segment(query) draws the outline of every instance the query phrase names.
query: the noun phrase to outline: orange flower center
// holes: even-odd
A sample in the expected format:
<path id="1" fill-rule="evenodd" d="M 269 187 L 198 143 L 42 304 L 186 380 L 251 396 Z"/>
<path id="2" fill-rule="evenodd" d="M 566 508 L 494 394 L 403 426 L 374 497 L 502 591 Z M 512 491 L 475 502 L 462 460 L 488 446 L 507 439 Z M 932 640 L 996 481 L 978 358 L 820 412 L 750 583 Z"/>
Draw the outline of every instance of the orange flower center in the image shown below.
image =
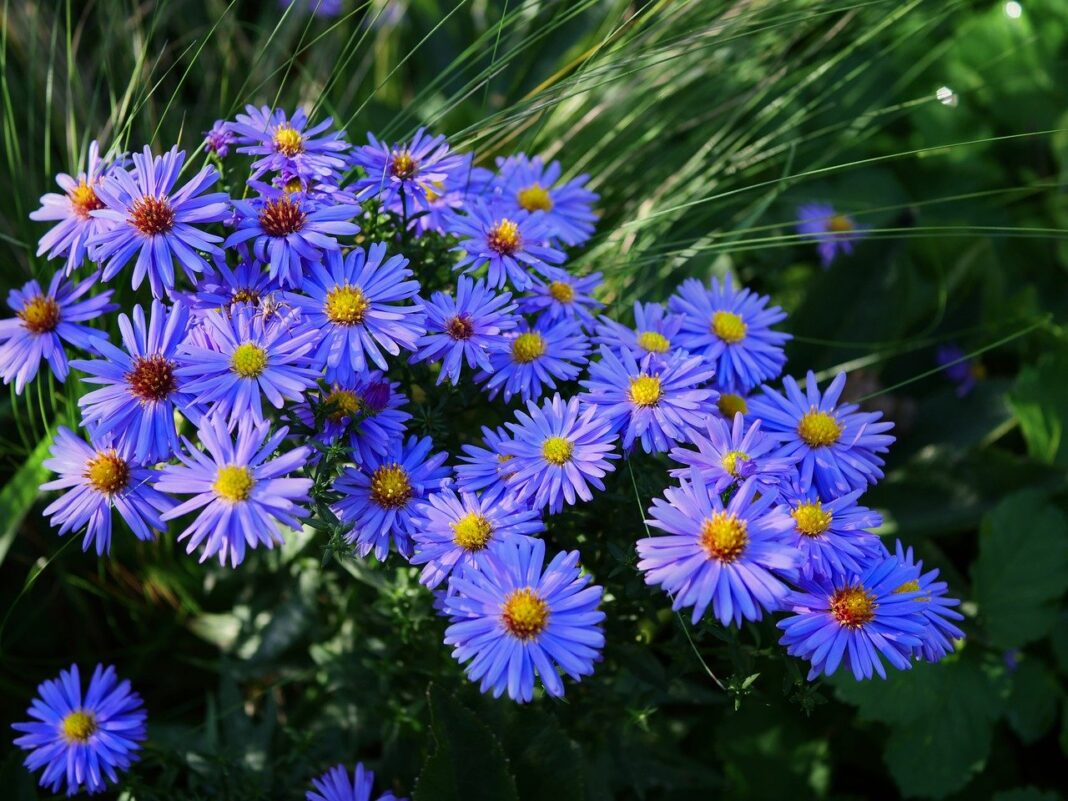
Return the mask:
<path id="1" fill-rule="evenodd" d="M 260 212 L 259 219 L 260 226 L 269 236 L 282 237 L 298 232 L 304 227 L 307 215 L 302 211 L 300 205 L 286 196 L 266 201 Z"/>
<path id="2" fill-rule="evenodd" d="M 151 236 L 165 234 L 173 228 L 175 223 L 175 213 L 168 200 L 163 197 L 142 196 L 135 201 L 130 210 L 130 221 L 144 236 Z"/>
<path id="3" fill-rule="evenodd" d="M 718 511 L 703 522 L 700 534 L 700 544 L 710 559 L 715 559 L 726 564 L 736 561 L 743 553 L 748 543 L 747 522 L 725 511 Z"/>
<path id="4" fill-rule="evenodd" d="M 96 455 L 87 461 L 85 476 L 93 488 L 103 494 L 110 495 L 125 489 L 129 481 L 129 468 L 127 462 L 113 450 L 98 451 Z"/>
<path id="5" fill-rule="evenodd" d="M 401 465 L 395 463 L 378 467 L 372 475 L 370 494 L 371 500 L 379 506 L 386 509 L 399 509 L 405 507 L 411 498 L 413 492 L 407 472 Z"/>
<path id="6" fill-rule="evenodd" d="M 876 607 L 875 598 L 865 590 L 863 586 L 858 585 L 837 590 L 830 599 L 830 610 L 832 615 L 841 625 L 854 629 L 859 628 L 874 619 L 874 611 Z"/>
<path id="7" fill-rule="evenodd" d="M 24 327 L 32 333 L 41 334 L 53 331 L 57 326 L 60 320 L 60 307 L 53 298 L 41 295 L 37 295 L 29 300 L 22 309 L 17 312 L 17 316 L 21 319 Z"/>
<path id="8" fill-rule="evenodd" d="M 149 402 L 160 401 L 166 398 L 175 391 L 177 386 L 174 372 L 175 364 L 158 353 L 152 356 L 135 358 L 133 368 L 125 377 L 132 393 L 143 401 Z"/>
<path id="9" fill-rule="evenodd" d="M 506 218 L 498 222 L 487 234 L 487 243 L 490 249 L 504 256 L 510 256 L 521 248 L 522 240 L 517 223 Z"/>

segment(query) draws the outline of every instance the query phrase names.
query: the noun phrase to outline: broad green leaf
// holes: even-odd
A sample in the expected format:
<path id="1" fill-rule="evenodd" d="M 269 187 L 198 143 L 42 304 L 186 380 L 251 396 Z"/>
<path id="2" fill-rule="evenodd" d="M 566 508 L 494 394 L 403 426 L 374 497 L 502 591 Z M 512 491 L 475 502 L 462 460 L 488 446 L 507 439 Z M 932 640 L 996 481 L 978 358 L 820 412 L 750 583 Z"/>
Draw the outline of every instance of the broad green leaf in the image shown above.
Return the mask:
<path id="1" fill-rule="evenodd" d="M 983 521 L 980 532 L 979 557 L 973 568 L 974 589 L 981 617 L 993 645 L 1006 649 L 1020 647 L 1045 635 L 1056 621 L 1058 600 L 1068 588 L 1068 521 L 1060 510 L 1046 502 L 1038 492 L 1027 490 L 1005 498 Z"/>
<path id="2" fill-rule="evenodd" d="M 1012 676 L 1012 690 L 1006 709 L 1009 724 L 1024 743 L 1033 743 L 1046 734 L 1056 721 L 1059 703 L 1063 693 L 1055 678 L 1038 659 L 1030 658 L 1021 662 Z"/>
<path id="3" fill-rule="evenodd" d="M 1043 359 L 1038 365 L 1024 368 L 1018 375 L 1015 387 L 1008 400 L 1019 422 L 1029 453 L 1033 458 L 1048 464 L 1068 465 L 1068 446 L 1064 442 L 1064 428 L 1068 418 L 1068 383 L 1064 380 L 1068 366 L 1068 358 L 1061 353 Z"/>
<path id="4" fill-rule="evenodd" d="M 48 479 L 49 472 L 42 464 L 47 457 L 53 441 L 54 428 L 45 436 L 22 465 L 0 491 L 0 510 L 4 515 L 3 528 L 0 532 L 0 563 L 1 565 L 15 538 L 21 523 L 39 494 L 39 485 Z"/>
<path id="5" fill-rule="evenodd" d="M 570 739 L 553 716 L 535 708 L 513 706 L 503 708 L 500 715 L 495 715 L 489 720 L 480 715 L 492 727 L 507 754 L 520 798 L 524 801 L 582 801 L 586 798 L 584 770 L 582 754 L 577 744 Z M 551 764 L 552 770 L 544 769 Z"/>

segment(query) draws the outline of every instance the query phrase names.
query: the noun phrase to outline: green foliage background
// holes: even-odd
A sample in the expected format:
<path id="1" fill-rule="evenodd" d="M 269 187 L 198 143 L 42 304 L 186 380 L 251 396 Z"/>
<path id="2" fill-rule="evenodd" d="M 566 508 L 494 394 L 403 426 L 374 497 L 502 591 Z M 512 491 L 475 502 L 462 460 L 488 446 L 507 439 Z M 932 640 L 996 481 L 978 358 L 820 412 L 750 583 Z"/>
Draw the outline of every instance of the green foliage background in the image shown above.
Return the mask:
<path id="1" fill-rule="evenodd" d="M 549 536 L 558 547 L 580 547 L 585 565 L 608 590 L 606 659 L 592 679 L 569 687 L 566 701 L 519 707 L 478 696 L 440 643 L 444 626 L 411 569 L 395 561 L 381 567 L 335 557 L 309 529 L 276 552 L 257 552 L 237 571 L 195 563 L 169 535 L 148 545 L 117 535 L 111 560 L 98 560 L 48 529 L 36 489 L 54 426 L 75 421 L 73 389 L 40 380 L 25 396 L 0 399 L 0 722 L 20 720 L 37 683 L 72 662 L 113 661 L 144 695 L 150 711 L 150 742 L 122 797 L 141 800 L 296 798 L 311 776 L 338 762 L 368 761 L 387 785 L 420 801 L 600 801 L 608 799 L 877 799 L 902 797 L 1053 801 L 1068 748 L 1068 483 L 1068 343 L 1065 338 L 1068 205 L 1068 1 L 1024 0 L 1017 19 L 1000 2 L 845 0 L 477 0 L 346 3 L 346 15 L 332 21 L 281 13 L 273 1 L 175 0 L 4 1 L 0 33 L 0 283 L 5 289 L 56 269 L 32 256 L 43 228 L 26 218 L 57 172 L 75 166 L 91 140 L 196 149 L 203 130 L 248 102 L 304 105 L 338 120 L 358 143 L 368 129 L 389 140 L 427 124 L 484 161 L 521 149 L 560 159 L 570 173 L 588 172 L 602 198 L 599 234 L 572 266 L 604 271 L 611 310 L 623 316 L 633 299 L 663 299 L 683 277 L 735 274 L 788 308 L 790 373 L 850 371 L 852 393 L 896 420 L 900 439 L 869 502 L 885 513 L 884 534 L 911 543 L 965 601 L 967 642 L 949 662 L 861 685 L 845 678 L 811 685 L 777 647 L 771 623 L 731 632 L 707 621 L 691 628 L 636 576 L 633 541 L 643 533 L 643 510 L 667 482 L 663 462 L 636 457 L 598 501 L 551 519 Z M 828 200 L 872 228 L 856 254 L 825 272 L 792 228 L 798 202 Z M 485 418 L 465 395 L 428 396 L 414 422 L 455 452 Z M 987 377 L 963 400 L 935 369 L 934 349 L 951 341 L 978 355 Z M 0 787 L 9 799 L 38 798 L 6 738 L 0 746 Z"/>

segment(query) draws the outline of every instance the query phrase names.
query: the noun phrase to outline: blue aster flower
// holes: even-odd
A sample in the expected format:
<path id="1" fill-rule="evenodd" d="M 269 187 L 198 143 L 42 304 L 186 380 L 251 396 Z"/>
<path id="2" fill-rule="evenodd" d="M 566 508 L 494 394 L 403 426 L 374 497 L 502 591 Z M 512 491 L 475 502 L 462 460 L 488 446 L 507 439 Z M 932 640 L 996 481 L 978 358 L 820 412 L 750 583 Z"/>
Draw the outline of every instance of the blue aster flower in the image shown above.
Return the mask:
<path id="1" fill-rule="evenodd" d="M 624 349 L 629 350 L 645 364 L 651 362 L 665 362 L 676 356 L 685 356 L 689 353 L 678 345 L 678 337 L 683 321 L 682 314 L 669 313 L 662 303 L 644 303 L 636 301 L 634 305 L 634 327 L 628 327 L 606 316 L 601 316 L 595 330 L 594 341 L 599 345 L 605 345 L 617 351 Z"/>
<path id="2" fill-rule="evenodd" d="M 254 423 L 244 416 L 237 423 L 236 443 L 221 414 L 205 419 L 197 432 L 203 451 L 183 436 L 185 450 L 177 453 L 178 465 L 165 465 L 156 483 L 157 488 L 168 493 L 194 496 L 164 513 L 164 520 L 172 520 L 196 511 L 196 518 L 178 537 L 179 541 L 187 539 L 187 554 L 203 545 L 200 562 L 216 556 L 224 566 L 228 560 L 235 569 L 245 558 L 246 548 L 272 547 L 285 543 L 280 525 L 299 530 L 312 484 L 310 479 L 289 477 L 307 463 L 310 448 L 297 447 L 272 459 L 272 455 L 285 440 L 288 430 L 284 426 L 271 435 L 269 423 Z"/>
<path id="3" fill-rule="evenodd" d="M 524 314 L 543 316 L 552 322 L 565 317 L 578 319 L 588 330 L 594 325 L 594 313 L 604 305 L 593 298 L 593 293 L 602 283 L 602 273 L 595 273 L 585 276 L 573 276 L 564 269 L 547 267 L 542 270 L 545 278 L 533 277 L 531 287 L 527 294 L 519 298 L 519 309 Z"/>
<path id="4" fill-rule="evenodd" d="M 462 210 L 472 198 L 480 197 L 495 177 L 489 170 L 472 166 L 473 154 L 468 153 L 461 156 L 461 164 L 450 171 L 444 180 L 430 182 L 425 191 L 425 200 L 417 214 L 412 215 L 409 210 L 410 226 L 419 236 L 429 232 L 445 233 L 449 218 L 456 212 Z M 396 215 L 403 215 L 407 208 L 402 205 L 398 193 L 385 207 Z"/>
<path id="5" fill-rule="evenodd" d="M 986 377 L 986 371 L 983 365 L 977 360 L 967 358 L 967 354 L 959 345 L 953 344 L 939 346 L 936 351 L 936 361 L 938 365 L 945 368 L 944 373 L 946 378 L 956 385 L 956 395 L 961 398 L 965 397 L 972 392 L 978 382 Z"/>
<path id="6" fill-rule="evenodd" d="M 814 487 L 802 492 L 796 485 L 788 485 L 780 496 L 780 507 L 791 517 L 793 524 L 787 540 L 797 548 L 803 557 L 800 567 L 801 577 L 808 578 L 817 575 L 859 574 L 872 560 L 884 557 L 887 551 L 879 538 L 870 531 L 882 524 L 882 517 L 877 513 L 856 503 L 862 492 L 857 491 L 828 502 L 823 501 Z"/>
<path id="7" fill-rule="evenodd" d="M 313 357 L 316 363 L 325 366 L 327 381 L 349 382 L 359 373 L 367 370 L 369 360 L 382 369 L 388 367 L 382 351 L 394 356 L 403 348 L 412 352 L 425 329 L 421 305 L 402 303 L 416 298 L 420 284 L 414 280 L 406 258 L 396 255 L 386 258 L 386 244 L 377 242 L 368 249 L 354 248 L 343 258 L 339 252 L 327 253 L 326 264 L 315 264 L 306 278 L 301 294 L 289 293 L 286 300 L 301 312 L 302 324 L 316 331 L 318 345 Z"/>
<path id="8" fill-rule="evenodd" d="M 217 272 L 206 273 L 199 277 L 191 292 L 178 292 L 172 293 L 184 305 L 188 307 L 195 318 L 203 318 L 208 312 L 220 312 L 228 314 L 236 304 L 247 304 L 262 311 L 268 307 L 281 311 L 281 303 L 278 284 L 270 277 L 263 264 L 251 256 L 244 247 L 239 247 L 241 258 L 237 266 L 232 269 L 222 259 L 216 264 Z"/>
<path id="9" fill-rule="evenodd" d="M 544 271 L 546 265 L 559 264 L 566 255 L 546 244 L 550 235 L 544 219 L 538 215 L 518 214 L 511 217 L 496 214 L 480 199 L 472 199 L 465 208 L 466 215 L 454 215 L 448 219 L 447 232 L 455 235 L 461 240 L 455 250 L 463 253 L 453 268 L 470 273 L 487 266 L 487 280 L 490 287 L 501 288 L 508 282 L 517 290 L 526 290 L 533 282 L 529 270 Z"/>
<path id="10" fill-rule="evenodd" d="M 152 539 L 155 531 L 165 531 L 166 525 L 160 514 L 174 506 L 170 499 L 154 489 L 151 482 L 156 472 L 131 463 L 108 444 L 91 447 L 67 428 L 60 425 L 50 451 L 52 456 L 43 462 L 44 467 L 60 476 L 41 485 L 41 490 L 66 490 L 64 494 L 51 503 L 43 512 L 61 536 L 84 529 L 83 551 L 94 545 L 98 556 L 110 551 L 113 510 L 117 512 L 135 536 L 142 540 Z"/>
<path id="11" fill-rule="evenodd" d="M 920 636 L 921 644 L 913 649 L 913 656 L 933 663 L 954 652 L 954 640 L 965 638 L 964 633 L 952 621 L 963 621 L 963 615 L 954 608 L 960 605 L 960 599 L 947 597 L 948 587 L 946 581 L 936 581 L 940 572 L 936 569 L 923 573 L 923 561 L 915 561 L 912 547 L 905 548 L 899 540 L 896 545 L 895 555 L 901 563 L 918 574 L 915 579 L 898 587 L 896 592 L 921 592 L 917 599 L 921 605 L 921 611 L 927 625 Z"/>
<path id="12" fill-rule="evenodd" d="M 714 363 L 717 375 L 716 386 L 723 391 L 743 393 L 780 375 L 786 360 L 782 345 L 792 337 L 785 333 L 772 330 L 771 326 L 785 319 L 786 315 L 778 306 L 768 307 L 769 297 L 757 295 L 746 288 L 736 289 L 728 276 L 722 284 L 714 277 L 708 289 L 695 279 L 684 280 L 669 301 L 669 310 L 684 317 L 677 340 L 681 347 Z"/>
<path id="13" fill-rule="evenodd" d="M 257 422 L 264 421 L 262 397 L 279 410 L 286 400 L 297 402 L 302 400 L 303 392 L 314 385 L 318 373 L 309 367 L 311 350 L 317 337 L 316 330 L 299 328 L 294 315 L 264 317 L 253 308 L 243 305 L 234 309 L 229 317 L 213 311 L 203 318 L 209 347 L 188 340 L 179 347 L 179 367 L 173 372 L 182 382 L 184 392 L 194 396 L 196 404 L 211 405 L 213 414 L 228 417 L 231 425 L 248 414 Z"/>
<path id="14" fill-rule="evenodd" d="M 365 769 L 362 763 L 358 762 L 350 780 L 349 774 L 344 765 L 338 765 L 312 781 L 314 789 L 306 792 L 306 801 L 371 801 L 374 778 L 374 772 Z M 377 797 L 377 801 L 408 801 L 396 797 L 391 791 Z"/>
<path id="15" fill-rule="evenodd" d="M 579 396 L 582 402 L 593 407 L 610 422 L 613 431 L 622 433 L 624 452 L 629 451 L 637 440 L 646 453 L 664 452 L 678 442 L 687 442 L 700 430 L 706 419 L 714 412 L 717 392 L 703 386 L 713 377 L 713 370 L 700 357 L 678 358 L 666 364 L 652 364 L 643 367 L 630 350 L 622 350 L 618 356 L 606 346 L 601 346 L 601 361 L 590 363 L 589 378 L 579 382 L 588 390 Z"/>
<path id="16" fill-rule="evenodd" d="M 47 361 L 53 375 L 63 383 L 69 372 L 69 366 L 62 342 L 90 351 L 94 340 L 106 339 L 106 334 L 81 324 L 119 307 L 109 302 L 113 292 L 108 290 L 89 298 L 78 300 L 99 280 L 99 271 L 77 284 L 68 281 L 57 271 L 45 292 L 36 280 L 29 281 L 20 289 L 12 289 L 6 303 L 17 314 L 15 318 L 0 320 L 0 375 L 6 385 L 14 379 L 16 393 L 21 394 L 23 389 L 37 374 L 42 359 Z"/>
<path id="17" fill-rule="evenodd" d="M 800 555 L 782 541 L 791 520 L 773 506 L 774 496 L 758 494 L 758 485 L 752 478 L 744 481 L 726 504 L 712 487 L 707 485 L 696 470 L 678 486 L 664 490 L 664 498 L 654 499 L 647 524 L 668 534 L 640 539 L 636 545 L 640 560 L 637 568 L 644 573 L 647 585 L 659 585 L 674 598 L 673 610 L 693 607 L 692 621 L 695 625 L 711 603 L 714 616 L 724 625 L 741 625 L 742 620 L 760 620 L 765 612 L 778 611 L 790 591 L 782 579 L 794 575 Z"/>
<path id="18" fill-rule="evenodd" d="M 592 235 L 597 217 L 592 208 L 599 196 L 585 187 L 589 176 L 583 175 L 561 183 L 561 166 L 556 160 L 546 165 L 540 156 L 531 158 L 521 154 L 498 160 L 499 177 L 497 183 L 499 191 L 494 203 L 508 214 L 541 212 L 552 237 L 572 246 L 582 244 Z"/>
<path id="19" fill-rule="evenodd" d="M 691 439 L 697 450 L 677 447 L 671 451 L 671 459 L 685 466 L 671 471 L 673 477 L 687 477 L 695 468 L 714 491 L 721 493 L 747 479 L 753 479 L 762 494 L 776 495 L 782 486 L 789 483 L 796 475 L 795 465 L 799 457 L 784 455 L 777 439 L 761 432 L 761 420 L 754 420 L 747 426 L 743 415 L 737 414 L 731 423 L 718 417 L 708 416 L 702 421 L 704 432 L 697 431 Z"/>
<path id="20" fill-rule="evenodd" d="M 360 227 L 350 221 L 362 212 L 359 205 L 320 203 L 301 192 L 288 192 L 258 183 L 262 196 L 256 199 L 232 201 L 239 216 L 236 231 L 226 239 L 225 248 L 252 240 L 252 252 L 258 260 L 268 264 L 270 277 L 284 286 L 300 288 L 306 268 L 322 260 L 324 253 L 341 251 L 336 237 L 356 235 Z"/>
<path id="21" fill-rule="evenodd" d="M 103 281 L 111 280 L 136 256 L 132 280 L 134 290 L 148 277 L 153 297 L 158 297 L 175 286 L 175 262 L 181 266 L 190 280 L 195 280 L 195 274 L 211 268 L 200 252 L 220 256 L 222 251 L 215 245 L 223 239 L 196 226 L 227 220 L 230 213 L 230 199 L 224 192 L 202 194 L 219 180 L 219 173 L 213 166 L 205 166 L 181 188 L 175 189 L 186 155 L 175 147 L 161 156 L 154 157 L 147 145 L 142 154 L 133 154 L 134 172 L 115 167 L 94 190 L 105 207 L 91 212 L 93 216 L 112 222 L 113 226 L 89 241 L 94 260 L 104 263 Z"/>
<path id="22" fill-rule="evenodd" d="M 502 450 L 502 445 L 511 440 L 503 426 L 493 429 L 483 426 L 481 429 L 483 445 L 466 444 L 461 447 L 460 464 L 455 468 L 457 488 L 464 492 L 484 491 L 487 495 L 504 493 L 508 481 L 515 475 L 510 464 L 514 457 Z"/>
<path id="23" fill-rule="evenodd" d="M 502 334 L 517 327 L 518 319 L 514 313 L 517 304 L 511 302 L 511 294 L 506 292 L 498 294 L 487 288 L 482 280 L 476 282 L 466 276 L 459 276 L 455 297 L 443 292 L 435 292 L 429 301 L 423 303 L 426 331 L 417 344 L 417 351 L 410 361 L 443 361 L 437 380 L 438 385 L 446 379 L 457 385 L 464 362 L 472 369 L 479 367 L 486 373 L 494 371 L 489 356 L 489 349 L 500 342 Z"/>
<path id="24" fill-rule="evenodd" d="M 97 196 L 96 189 L 110 168 L 109 164 L 100 158 L 98 142 L 92 141 L 89 146 L 86 168 L 75 176 L 60 172 L 55 179 L 64 194 L 48 193 L 40 198 L 41 208 L 31 213 L 30 218 L 37 221 L 55 221 L 56 223 L 39 241 L 37 256 L 47 254 L 48 259 L 67 257 L 65 271 L 68 276 L 83 263 L 88 252 L 88 242 L 114 226 L 113 221 L 95 216 L 91 213 L 104 207 L 104 202 Z"/>
<path id="25" fill-rule="evenodd" d="M 800 484 L 803 491 L 814 485 L 826 501 L 876 483 L 882 476 L 883 459 L 876 455 L 887 451 L 896 438 L 886 433 L 894 427 L 892 422 L 881 422 L 881 412 L 860 412 L 856 404 L 837 404 L 847 379 L 845 373 L 839 373 L 824 393 L 820 393 L 813 373 L 809 371 L 804 395 L 792 377 L 784 378 L 785 395 L 765 387 L 762 395 L 749 403 L 752 414 L 762 419 L 764 431 L 783 442 L 785 456 L 799 455 Z"/>
<path id="26" fill-rule="evenodd" d="M 838 212 L 830 204 L 814 203 L 800 206 L 798 210 L 799 221 L 797 225 L 798 232 L 805 238 L 817 242 L 822 265 L 824 269 L 829 268 L 838 253 L 851 254 L 853 250 L 853 242 L 865 236 L 864 229 L 858 225 L 852 217 Z"/>
<path id="27" fill-rule="evenodd" d="M 546 399 L 540 408 L 534 400 L 529 402 L 527 412 L 516 411 L 516 423 L 506 424 L 512 435 L 512 440 L 500 444 L 501 451 L 514 458 L 508 462 L 509 477 L 508 485 L 518 503 L 531 498 L 535 509 L 548 508 L 550 515 L 559 512 L 565 504 L 572 505 L 579 499 L 586 501 L 592 500 L 591 488 L 604 491 L 603 476 L 615 469 L 610 460 L 620 458 L 614 451 L 617 438 L 611 423 L 594 407 L 582 407 L 577 396 L 565 402 L 557 392 L 552 399 Z"/>
<path id="28" fill-rule="evenodd" d="M 484 559 L 464 568 L 460 576 L 454 575 L 449 580 L 450 594 L 444 600 L 444 608 L 452 622 L 445 634 L 445 644 L 454 646 L 453 657 L 466 665 L 468 679 L 479 682 L 481 691 L 499 697 L 506 691 L 513 701 L 528 702 L 532 699 L 536 675 L 548 694 L 554 697 L 564 696 L 564 686 L 558 670 L 577 681 L 591 673 L 605 642 L 601 625 L 605 615 L 598 608 L 604 590 L 579 571 L 577 551 L 559 553 L 544 567 L 545 542 L 533 537 L 514 537 Z"/>
<path id="29" fill-rule="evenodd" d="M 235 140 L 234 134 L 227 122 L 221 119 L 215 121 L 211 129 L 204 132 L 204 152 L 213 153 L 220 159 L 226 158 Z"/>
<path id="30" fill-rule="evenodd" d="M 430 495 L 413 512 L 412 535 L 415 549 L 410 563 L 424 566 L 419 581 L 430 588 L 436 587 L 465 565 L 472 565 L 513 537 L 533 535 L 544 530 L 540 513 L 525 506 L 512 504 L 507 497 L 498 498 L 494 495 L 481 495 L 465 492 L 460 495 L 447 488 Z"/>
<path id="31" fill-rule="evenodd" d="M 517 394 L 525 402 L 539 398 L 547 389 L 555 389 L 558 381 L 570 381 L 576 379 L 587 361 L 588 342 L 576 321 L 567 318 L 556 322 L 538 321 L 533 326 L 525 325 L 504 334 L 500 341 L 493 345 L 490 356 L 493 372 L 480 371 L 475 379 L 484 385 L 491 400 L 502 392 L 506 403 Z"/>
<path id="32" fill-rule="evenodd" d="M 790 654 L 811 662 L 810 680 L 822 674 L 830 676 L 843 664 L 859 679 L 872 678 L 873 672 L 885 679 L 884 657 L 893 667 L 903 670 L 912 668 L 911 655 L 921 644 L 927 624 L 924 618 L 920 591 L 900 590 L 918 578 L 918 569 L 904 565 L 895 555 L 874 559 L 861 574 L 841 574 L 831 577 L 817 576 L 798 582 L 799 590 L 791 594 L 786 604 L 792 614 L 776 624 L 784 633 L 780 640 Z"/>
<path id="33" fill-rule="evenodd" d="M 44 768 L 38 784 L 54 794 L 65 792 L 69 797 L 83 790 L 91 794 L 103 791 L 118 781 L 118 772 L 125 772 L 138 757 L 142 742 L 146 739 L 146 714 L 141 697 L 132 689 L 128 680 L 119 681 L 114 667 L 97 664 L 84 694 L 78 666 L 74 663 L 69 670 L 61 671 L 58 678 L 45 681 L 38 686 L 38 694 L 27 711 L 32 721 L 11 724 L 22 735 L 13 740 L 15 745 L 29 752 L 23 763 L 31 772 Z"/>
<path id="34" fill-rule="evenodd" d="M 192 407 L 192 397 L 182 391 L 175 373 L 178 344 L 186 332 L 189 311 L 182 305 L 169 309 L 159 301 L 153 301 L 148 322 L 141 306 L 134 306 L 131 319 L 124 314 L 118 317 L 125 351 L 97 338 L 93 343 L 94 349 L 103 358 L 94 360 L 74 360 L 71 366 L 89 375 L 82 382 L 103 386 L 82 396 L 78 402 L 82 412 L 82 424 L 96 437 L 109 436 L 123 455 L 139 464 L 168 460 L 178 446 L 175 413 L 176 408 L 195 422 L 200 419 L 199 411 Z"/>
<path id="35" fill-rule="evenodd" d="M 368 134 L 369 144 L 356 149 L 353 155 L 353 163 L 363 169 L 367 175 L 355 182 L 354 189 L 360 199 L 378 198 L 383 206 L 410 218 L 415 214 L 430 211 L 428 197 L 436 195 L 439 188 L 444 188 L 445 182 L 456 177 L 465 167 L 465 157 L 452 153 L 444 135 L 432 136 L 420 128 L 409 143 L 401 143 L 391 146 L 376 139 L 373 134 Z"/>
<path id="36" fill-rule="evenodd" d="M 313 126 L 309 125 L 307 114 L 298 108 L 290 118 L 281 110 L 247 105 L 245 114 L 236 115 L 235 121 L 226 125 L 238 144 L 237 152 L 260 157 L 252 165 L 252 178 L 256 179 L 267 171 L 282 172 L 308 180 L 332 177 L 346 167 L 346 154 L 350 147 L 340 131 L 330 131 L 333 121 L 330 117 Z"/>
<path id="37" fill-rule="evenodd" d="M 391 535 L 399 553 L 406 557 L 410 556 L 413 510 L 419 500 L 430 493 L 440 490 L 451 471 L 444 464 L 448 454 L 441 452 L 430 455 L 433 444 L 431 438 L 411 436 L 406 442 L 393 440 L 388 454 L 370 459 L 358 468 L 346 468 L 333 487 L 341 495 L 335 506 L 339 518 L 355 527 L 348 537 L 354 543 L 360 556 L 366 556 L 373 551 L 375 558 L 382 562 L 388 554 Z"/>

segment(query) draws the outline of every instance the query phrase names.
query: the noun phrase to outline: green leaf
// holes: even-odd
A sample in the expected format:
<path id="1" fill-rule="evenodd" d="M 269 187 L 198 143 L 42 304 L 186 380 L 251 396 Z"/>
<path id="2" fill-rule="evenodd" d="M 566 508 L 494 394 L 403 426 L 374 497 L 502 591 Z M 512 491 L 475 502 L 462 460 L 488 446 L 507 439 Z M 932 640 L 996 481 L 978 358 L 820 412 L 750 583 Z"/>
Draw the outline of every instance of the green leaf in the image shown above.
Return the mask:
<path id="1" fill-rule="evenodd" d="M 431 729 L 436 745 L 435 750 L 423 765 L 413 796 L 413 801 L 519 801 L 515 780 L 509 771 L 507 760 L 499 742 L 489 729 L 451 695 L 431 684 L 427 692 L 432 721 Z"/>
<path id="2" fill-rule="evenodd" d="M 0 508 L 4 513 L 3 528 L 0 532 L 0 565 L 2 563 L 13 542 L 22 521 L 39 495 L 39 485 L 48 479 L 49 472 L 43 465 L 53 441 L 54 429 L 51 429 L 33 451 L 22 465 L 0 491 Z"/>
<path id="3" fill-rule="evenodd" d="M 1062 692 L 1056 680 L 1039 660 L 1031 658 L 1021 662 L 1012 677 L 1012 690 L 1007 708 L 1007 717 L 1010 725 L 1024 743 L 1032 743 L 1043 737 L 1055 723 Z"/>
<path id="4" fill-rule="evenodd" d="M 1019 422 L 1029 453 L 1033 458 L 1048 464 L 1068 465 L 1068 447 L 1064 443 L 1064 425 L 1068 418 L 1068 382 L 1063 381 L 1068 365 L 1068 358 L 1061 353 L 1042 359 L 1037 366 L 1025 367 L 1018 375 L 1015 388 L 1009 398 L 1010 404 Z"/>
<path id="5" fill-rule="evenodd" d="M 979 557 L 973 569 L 974 589 L 981 616 L 993 645 L 1006 649 L 1019 647 L 1046 635 L 1057 618 L 1057 601 L 1068 588 L 1068 521 L 1057 508 L 1049 504 L 1036 491 L 1024 491 L 1005 498 L 984 520 L 980 529 Z"/>
<path id="6" fill-rule="evenodd" d="M 508 757 L 519 795 L 525 801 L 582 801 L 586 798 L 584 769 L 581 752 L 577 744 L 570 739 L 553 716 L 537 709 L 513 706 L 505 709 L 500 716 L 487 721 L 493 727 Z M 483 720 L 490 716 L 479 715 Z"/>

